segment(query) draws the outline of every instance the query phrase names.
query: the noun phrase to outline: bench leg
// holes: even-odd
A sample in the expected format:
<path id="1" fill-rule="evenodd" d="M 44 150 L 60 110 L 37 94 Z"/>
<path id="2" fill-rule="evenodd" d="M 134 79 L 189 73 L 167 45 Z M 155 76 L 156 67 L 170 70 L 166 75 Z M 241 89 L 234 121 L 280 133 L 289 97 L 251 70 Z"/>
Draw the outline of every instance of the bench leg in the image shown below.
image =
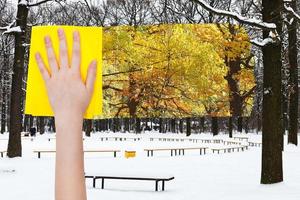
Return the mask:
<path id="1" fill-rule="evenodd" d="M 38 157 L 40 160 L 41 154 L 41 152 L 38 152 Z"/>
<path id="2" fill-rule="evenodd" d="M 1 156 L 3 159 L 3 152 L 1 152 Z"/>
<path id="3" fill-rule="evenodd" d="M 104 189 L 104 178 L 102 178 L 102 184 L 101 188 Z"/>
<path id="4" fill-rule="evenodd" d="M 162 184 L 162 191 L 166 190 L 165 189 L 165 181 L 163 179 Z"/>
<path id="5" fill-rule="evenodd" d="M 93 181 L 93 188 L 97 187 L 96 186 L 96 178 L 94 176 Z"/>
<path id="6" fill-rule="evenodd" d="M 171 156 L 173 156 L 173 150 L 171 148 Z"/>
<path id="7" fill-rule="evenodd" d="M 202 155 L 202 149 L 200 147 L 200 155 Z"/>
<path id="8" fill-rule="evenodd" d="M 151 154 L 152 158 L 153 157 L 153 153 L 154 151 L 152 149 Z"/>
<path id="9" fill-rule="evenodd" d="M 114 151 L 114 157 L 116 157 L 116 151 Z"/>
<path id="10" fill-rule="evenodd" d="M 158 191 L 158 181 L 156 179 L 155 184 L 155 191 Z"/>
<path id="11" fill-rule="evenodd" d="M 182 153 L 183 151 L 183 155 L 185 155 L 185 150 L 183 148 Z M 164 185 L 164 180 L 163 183 Z"/>
<path id="12" fill-rule="evenodd" d="M 147 157 L 149 157 L 149 151 L 147 151 Z"/>

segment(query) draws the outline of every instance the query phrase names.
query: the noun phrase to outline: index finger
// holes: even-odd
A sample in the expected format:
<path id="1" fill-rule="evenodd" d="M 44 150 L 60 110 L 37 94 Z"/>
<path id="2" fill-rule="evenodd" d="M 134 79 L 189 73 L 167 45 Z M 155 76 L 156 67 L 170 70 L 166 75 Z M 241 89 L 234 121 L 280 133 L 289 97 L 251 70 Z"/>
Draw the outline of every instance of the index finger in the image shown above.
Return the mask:
<path id="1" fill-rule="evenodd" d="M 77 72 L 80 73 L 81 57 L 81 51 L 80 40 L 80 36 L 78 31 L 74 31 L 73 34 L 73 41 L 72 58 L 72 63 L 71 68 Z"/>

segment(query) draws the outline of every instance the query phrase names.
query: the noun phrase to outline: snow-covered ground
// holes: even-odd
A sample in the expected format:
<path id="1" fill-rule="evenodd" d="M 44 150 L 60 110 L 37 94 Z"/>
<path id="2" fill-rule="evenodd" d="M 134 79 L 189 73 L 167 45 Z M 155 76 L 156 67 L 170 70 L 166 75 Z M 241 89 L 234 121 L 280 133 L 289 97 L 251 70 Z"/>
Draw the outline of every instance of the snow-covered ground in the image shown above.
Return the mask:
<path id="1" fill-rule="evenodd" d="M 115 159 L 112 153 L 86 153 L 85 158 L 85 169 L 86 173 L 133 174 L 139 175 L 154 174 L 171 174 L 175 176 L 174 180 L 166 183 L 166 191 L 154 192 L 154 182 L 143 181 L 105 180 L 105 189 L 101 191 L 99 183 L 98 188 L 94 189 L 91 180 L 87 181 L 88 200 L 95 200 L 101 199 L 110 200 L 164 200 L 168 199 L 177 200 L 192 200 L 196 199 L 213 200 L 254 200 L 263 200 L 267 199 L 278 200 L 300 200 L 300 148 L 286 145 L 284 155 L 284 183 L 272 185 L 260 185 L 261 147 L 250 147 L 247 151 L 222 154 L 212 154 L 209 150 L 206 155 L 199 156 L 199 151 L 187 151 L 184 156 L 171 157 L 169 152 L 154 152 L 154 157 L 147 157 L 143 149 L 148 148 L 193 147 L 220 147 L 220 144 L 197 143 L 188 141 L 182 142 L 170 141 L 160 142 L 156 140 L 150 142 L 149 137 L 168 137 L 185 138 L 184 135 L 151 133 L 139 135 L 117 133 L 100 133 L 84 140 L 85 149 L 120 149 L 121 153 Z M 44 155 L 39 160 L 32 150 L 39 149 L 53 149 L 55 145 L 55 140 L 48 141 L 49 134 L 35 137 L 34 141 L 23 139 L 23 157 L 14 159 L 0 158 L 0 200 L 54 200 L 54 154 Z M 106 136 L 135 137 L 142 137 L 140 141 L 129 140 L 125 141 L 115 141 L 111 139 L 107 141 L 101 141 L 100 137 Z M 124 150 L 137 150 L 137 157 L 128 159 L 124 158 Z M 239 136 L 248 136 L 250 141 L 261 142 L 261 135 L 248 134 Z M 1 140 L 8 135 L 0 135 L 0 149 L 6 149 L 7 140 Z M 210 134 L 191 135 L 193 138 L 214 139 Z M 228 135 L 221 135 L 216 138 L 228 139 Z"/>

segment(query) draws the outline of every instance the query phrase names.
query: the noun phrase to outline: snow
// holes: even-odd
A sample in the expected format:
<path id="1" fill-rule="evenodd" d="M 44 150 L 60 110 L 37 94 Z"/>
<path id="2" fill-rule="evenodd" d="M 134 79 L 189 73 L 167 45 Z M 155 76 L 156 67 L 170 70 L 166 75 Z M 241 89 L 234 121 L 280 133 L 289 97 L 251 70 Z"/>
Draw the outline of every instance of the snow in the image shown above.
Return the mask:
<path id="1" fill-rule="evenodd" d="M 228 16 L 240 22 L 240 23 L 244 23 L 249 25 L 254 26 L 265 29 L 276 29 L 276 25 L 277 24 L 264 22 L 260 20 L 252 18 L 253 19 L 244 17 L 243 16 L 237 13 L 224 10 L 216 9 L 212 7 L 206 2 L 203 0 L 192 0 L 202 6 L 206 9 L 214 13 L 219 15 L 223 15 Z"/>
<path id="2" fill-rule="evenodd" d="M 17 4 L 19 5 L 23 5 L 27 6 L 28 4 L 28 0 L 22 0 Z"/>
<path id="3" fill-rule="evenodd" d="M 22 32 L 21 27 L 19 26 L 15 26 L 17 27 L 12 27 L 7 29 L 7 30 L 2 33 L 2 35 L 12 33 L 18 33 Z"/>
<path id="4" fill-rule="evenodd" d="M 114 180 L 106 180 L 104 191 L 99 188 L 101 184 L 97 183 L 97 189 L 92 188 L 92 179 L 87 179 L 87 192 L 89 200 L 105 199 L 116 200 L 163 200 L 167 199 L 178 200 L 194 199 L 219 200 L 263 200 L 267 199 L 278 200 L 298 200 L 300 196 L 300 167 L 300 148 L 292 145 L 286 145 L 283 157 L 284 165 L 284 182 L 272 185 L 260 185 L 261 147 L 252 147 L 242 152 L 212 154 L 210 150 L 206 155 L 199 155 L 198 151 L 186 151 L 184 156 L 177 156 L 171 157 L 169 151 L 155 152 L 153 157 L 147 157 L 143 149 L 150 147 L 193 147 L 198 146 L 219 147 L 223 144 L 170 141 L 150 141 L 149 137 L 186 138 L 183 134 L 168 134 L 148 133 L 139 135 L 118 133 L 97 133 L 84 140 L 85 147 L 101 149 L 119 149 L 123 151 L 117 154 L 117 158 L 113 157 L 112 153 L 86 153 L 85 158 L 85 169 L 86 173 L 118 175 L 157 175 L 174 175 L 175 179 L 166 183 L 166 192 L 154 192 L 155 183 L 150 181 Z M 14 159 L 0 158 L 0 176 L 1 200 L 17 200 L 21 198 L 33 200 L 54 200 L 54 174 L 55 154 L 44 154 L 39 160 L 32 149 L 41 148 L 50 149 L 55 147 L 55 140 L 48 141 L 48 137 L 53 137 L 53 134 L 46 134 L 38 136 L 33 140 L 22 140 L 23 148 L 23 157 Z M 100 137 L 142 137 L 140 141 L 129 140 L 125 141 L 101 141 Z M 210 134 L 193 134 L 191 138 L 200 139 L 219 139 L 228 140 L 228 135 L 221 135 L 214 137 Z M 247 136 L 251 142 L 261 142 L 261 134 L 234 134 L 234 136 Z M 130 149 L 137 150 L 137 157 L 128 159 L 124 158 L 124 150 Z M 0 135 L 0 149 L 6 149 L 7 135 Z"/>
<path id="5" fill-rule="evenodd" d="M 300 20 L 300 15 L 295 12 L 293 8 L 289 5 L 284 4 L 286 5 L 284 5 L 285 10 L 292 14 L 293 16 L 297 18 L 297 20 Z"/>
<path id="6" fill-rule="evenodd" d="M 257 39 L 250 40 L 252 41 L 250 42 L 260 47 L 263 47 L 267 45 L 268 44 L 274 43 L 274 40 L 273 39 L 268 37 L 269 38 L 263 39 L 265 40 L 260 41 Z"/>

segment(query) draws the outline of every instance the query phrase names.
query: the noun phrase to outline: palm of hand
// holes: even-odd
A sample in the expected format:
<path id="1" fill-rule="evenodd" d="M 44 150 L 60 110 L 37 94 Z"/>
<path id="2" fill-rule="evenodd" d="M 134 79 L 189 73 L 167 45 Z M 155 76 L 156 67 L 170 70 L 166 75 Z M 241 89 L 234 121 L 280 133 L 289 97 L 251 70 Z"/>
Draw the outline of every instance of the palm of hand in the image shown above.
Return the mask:
<path id="1" fill-rule="evenodd" d="M 45 38 L 45 45 L 47 50 L 48 62 L 50 66 L 51 72 L 51 76 L 45 66 L 44 62 L 41 57 L 39 53 L 36 54 L 36 60 L 46 85 L 48 95 L 50 103 L 55 115 L 68 112 L 81 114 L 82 115 L 84 114 L 89 104 L 93 92 L 95 79 L 96 75 L 96 62 L 95 60 L 90 64 L 86 81 L 86 83 L 84 83 L 81 77 L 80 70 L 80 39 L 79 34 L 76 30 L 73 34 L 73 48 L 71 66 L 69 65 L 66 40 L 65 35 L 62 29 L 58 29 L 58 33 L 60 41 L 60 65 L 59 67 L 54 53 L 52 45 L 51 40 L 47 35 Z"/>

